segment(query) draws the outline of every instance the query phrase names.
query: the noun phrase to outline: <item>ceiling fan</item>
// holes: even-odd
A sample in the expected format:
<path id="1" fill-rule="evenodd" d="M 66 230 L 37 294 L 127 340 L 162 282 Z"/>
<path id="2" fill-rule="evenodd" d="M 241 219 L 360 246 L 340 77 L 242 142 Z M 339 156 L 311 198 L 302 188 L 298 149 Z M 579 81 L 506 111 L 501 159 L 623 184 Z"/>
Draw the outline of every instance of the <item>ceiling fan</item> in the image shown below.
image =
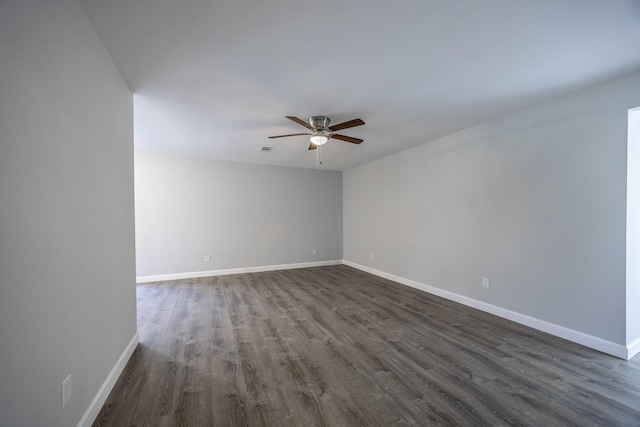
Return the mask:
<path id="1" fill-rule="evenodd" d="M 355 144 L 360 144 L 364 140 L 357 138 L 351 137 L 335 133 L 337 131 L 348 128 L 364 125 L 364 121 L 358 118 L 334 125 L 330 126 L 330 118 L 325 116 L 314 116 L 309 118 L 307 122 L 297 117 L 290 116 L 285 117 L 303 126 L 311 131 L 310 133 L 300 133 L 272 136 L 268 138 L 278 138 L 305 135 L 310 135 L 310 144 L 308 150 L 314 150 L 319 146 L 324 144 L 331 138 L 336 139 Z"/>

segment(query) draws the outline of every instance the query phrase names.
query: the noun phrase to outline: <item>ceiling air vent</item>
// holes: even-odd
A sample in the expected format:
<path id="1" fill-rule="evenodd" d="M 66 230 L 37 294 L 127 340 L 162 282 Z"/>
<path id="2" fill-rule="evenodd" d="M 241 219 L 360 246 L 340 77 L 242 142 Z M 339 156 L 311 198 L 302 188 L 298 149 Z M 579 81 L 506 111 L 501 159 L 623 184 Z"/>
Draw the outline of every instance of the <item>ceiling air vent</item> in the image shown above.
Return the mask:
<path id="1" fill-rule="evenodd" d="M 266 146 L 262 146 L 260 149 L 261 152 L 270 152 L 273 148 L 274 147 Z"/>

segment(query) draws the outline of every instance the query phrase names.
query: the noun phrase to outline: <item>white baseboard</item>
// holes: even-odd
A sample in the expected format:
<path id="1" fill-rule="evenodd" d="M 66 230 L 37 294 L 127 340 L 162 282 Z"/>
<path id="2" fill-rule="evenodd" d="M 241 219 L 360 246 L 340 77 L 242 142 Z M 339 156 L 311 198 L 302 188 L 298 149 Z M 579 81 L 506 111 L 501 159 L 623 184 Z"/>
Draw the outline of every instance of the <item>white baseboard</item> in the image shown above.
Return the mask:
<path id="1" fill-rule="evenodd" d="M 139 342 L 139 334 L 136 332 L 114 366 L 109 373 L 77 425 L 77 427 L 90 427 L 99 413 L 113 387 L 121 374 Z"/>
<path id="2" fill-rule="evenodd" d="M 160 281 L 187 279 L 235 274 L 262 272 L 267 271 L 281 270 L 303 268 L 336 265 L 342 264 L 342 260 L 331 260 L 329 261 L 309 262 L 303 263 L 274 265 L 216 270 L 181 273 L 147 276 L 141 276 L 136 278 L 136 283 L 144 283 Z"/>
<path id="3" fill-rule="evenodd" d="M 632 358 L 639 353 L 640 353 L 640 338 L 639 338 L 634 341 L 628 344 L 627 347 L 627 355 L 626 359 L 628 360 Z"/>
<path id="4" fill-rule="evenodd" d="M 434 295 L 483 311 L 553 335 L 614 356 L 623 359 L 628 360 L 640 351 L 640 339 L 627 346 L 620 345 L 612 342 L 577 331 L 493 305 L 405 278 L 384 272 L 343 259 L 343 264 L 398 283 L 415 288 Z"/>

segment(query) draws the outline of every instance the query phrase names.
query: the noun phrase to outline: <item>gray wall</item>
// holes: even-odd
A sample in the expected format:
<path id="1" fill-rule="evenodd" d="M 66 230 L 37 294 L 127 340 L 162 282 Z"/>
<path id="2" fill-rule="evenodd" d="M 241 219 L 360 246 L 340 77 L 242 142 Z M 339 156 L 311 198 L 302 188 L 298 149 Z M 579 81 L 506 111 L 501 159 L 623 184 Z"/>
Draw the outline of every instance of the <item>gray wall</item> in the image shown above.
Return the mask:
<path id="1" fill-rule="evenodd" d="M 349 261 L 494 305 L 622 345 L 626 344 L 625 327 L 625 251 L 627 123 L 628 109 L 640 105 L 640 72 L 444 137 L 344 173 L 344 258 Z M 482 289 L 482 277 L 490 278 L 490 289 Z"/>
<path id="2" fill-rule="evenodd" d="M 342 259 L 342 172 L 277 167 L 183 158 L 151 154 L 135 153 L 136 228 L 137 276 L 146 276 L 324 261 Z M 211 262 L 204 263 L 205 254 L 210 254 Z"/>
<path id="3" fill-rule="evenodd" d="M 133 144 L 132 96 L 81 7 L 75 0 L 6 0 L 0 4 L 0 426 L 75 426 L 136 332 L 134 241 Z M 61 410 L 61 382 L 69 373 L 72 380 L 72 398 L 65 408 Z"/>

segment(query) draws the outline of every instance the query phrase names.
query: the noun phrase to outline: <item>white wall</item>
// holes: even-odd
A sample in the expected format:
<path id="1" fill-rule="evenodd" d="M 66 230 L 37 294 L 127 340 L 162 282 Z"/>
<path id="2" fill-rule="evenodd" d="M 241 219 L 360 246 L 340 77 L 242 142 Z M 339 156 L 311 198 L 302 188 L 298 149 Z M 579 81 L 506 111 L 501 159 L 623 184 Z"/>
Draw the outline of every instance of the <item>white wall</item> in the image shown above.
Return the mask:
<path id="1" fill-rule="evenodd" d="M 537 319 L 621 346 L 626 345 L 631 337 L 626 337 L 625 270 L 625 235 L 627 136 L 627 110 L 640 104 L 640 72 L 455 133 L 344 173 L 344 259 L 359 265 L 411 280 Z M 484 289 L 481 285 L 483 276 L 490 278 L 490 289 Z"/>
<path id="2" fill-rule="evenodd" d="M 627 343 L 633 343 L 635 352 L 640 351 L 640 108 L 635 108 L 629 112 L 628 146 L 627 153 L 627 273 L 627 284 Z"/>
<path id="3" fill-rule="evenodd" d="M 0 426 L 71 426 L 77 424 L 136 332 L 134 236 L 132 96 L 81 7 L 75 0 L 4 0 L 0 5 Z M 72 381 L 72 397 L 66 407 L 61 409 L 61 382 L 69 373 Z"/>
<path id="4" fill-rule="evenodd" d="M 135 153 L 136 233 L 137 273 L 139 277 L 335 260 L 342 259 L 342 172 L 278 167 L 183 158 L 152 154 Z M 208 264 L 203 261 L 206 254 L 212 258 Z"/>

